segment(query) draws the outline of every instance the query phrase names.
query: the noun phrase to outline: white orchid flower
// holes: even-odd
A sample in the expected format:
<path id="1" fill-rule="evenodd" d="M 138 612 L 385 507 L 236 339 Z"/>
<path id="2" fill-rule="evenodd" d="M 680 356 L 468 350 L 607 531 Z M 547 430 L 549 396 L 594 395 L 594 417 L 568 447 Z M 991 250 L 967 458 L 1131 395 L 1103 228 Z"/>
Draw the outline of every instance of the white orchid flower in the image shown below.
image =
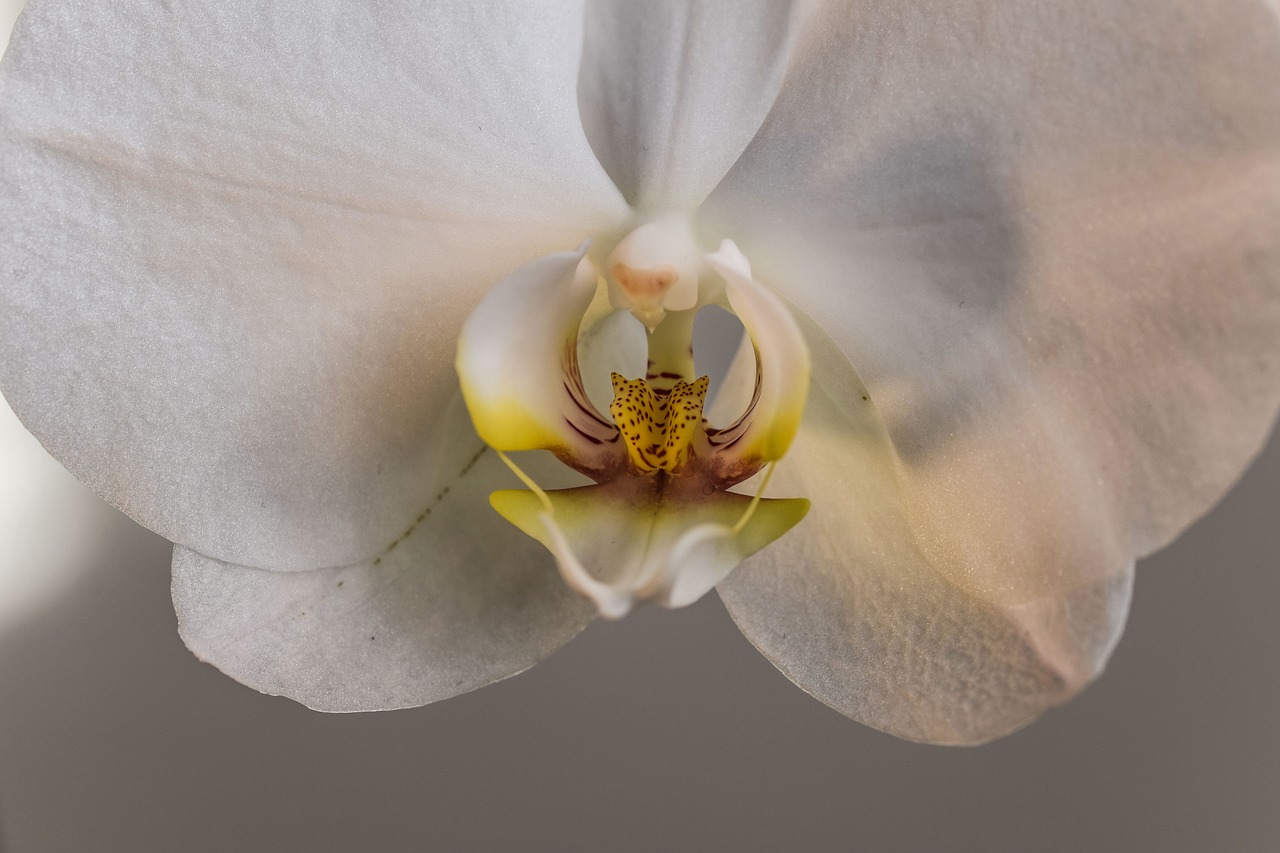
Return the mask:
<path id="1" fill-rule="evenodd" d="M 32 2 L 16 29 L 2 79 L 0 385 L 25 423 L 65 465 L 115 505 L 175 542 L 173 593 L 182 637 L 197 655 L 249 686 L 332 712 L 394 708 L 440 700 L 524 670 L 573 637 L 598 612 L 616 616 L 643 599 L 678 606 L 715 587 L 745 635 L 794 682 L 844 714 L 903 737 L 942 743 L 977 743 L 1018 728 L 1098 675 L 1123 628 L 1135 559 L 1166 544 L 1223 495 L 1269 434 L 1280 396 L 1280 16 L 1266 0 L 1128 0 L 641 3 L 215 2 Z M 736 312 L 749 335 L 711 408 L 688 351 L 693 313 L 712 303 Z M 741 479 L 771 465 L 773 502 Z M 590 392 L 616 370 L 615 397 Z"/>

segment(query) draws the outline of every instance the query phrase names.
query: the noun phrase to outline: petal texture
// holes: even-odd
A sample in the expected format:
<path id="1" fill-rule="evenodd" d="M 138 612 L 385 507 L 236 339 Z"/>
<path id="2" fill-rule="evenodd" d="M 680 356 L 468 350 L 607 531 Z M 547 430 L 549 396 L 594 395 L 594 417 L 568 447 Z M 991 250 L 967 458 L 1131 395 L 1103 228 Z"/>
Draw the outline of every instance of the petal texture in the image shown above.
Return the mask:
<path id="1" fill-rule="evenodd" d="M 1050 582 L 1042 594 L 1008 605 L 951 579 L 972 570 L 963 554 L 937 553 L 916 527 L 901 484 L 902 471 L 874 405 L 857 394 L 850 402 L 847 391 L 862 386 L 847 365 L 831 370 L 834 347 L 810 329 L 815 348 L 815 380 L 802 431 L 777 472 L 780 489 L 813 496 L 811 515 L 793 532 L 741 566 L 717 588 L 742 632 L 786 675 L 817 698 L 853 718 L 900 737 L 940 744 L 977 744 L 1011 732 L 1074 695 L 1100 672 L 1122 631 L 1132 586 L 1132 563 L 1101 567 L 1080 564 L 1081 550 L 1054 551 L 1056 529 L 1023 530 L 1023 535 L 1042 546 L 1033 563 L 1000 566 L 1004 571 L 1032 577 L 1077 576 L 1074 589 Z"/>
<path id="2" fill-rule="evenodd" d="M 406 524 L 425 501 L 441 433 L 440 410 L 457 386 L 450 366 L 460 323 L 492 283 L 533 257 L 572 246 L 626 214 L 626 206 L 596 161 L 581 131 L 576 95 L 582 12 L 574 3 L 494 8 L 472 4 L 245 2 L 34 3 L 18 26 L 1 85 L 0 226 L 3 230 L 0 382 L 20 417 L 71 470 L 135 518 L 175 541 L 227 561 L 286 569 L 343 564 L 365 558 Z"/>
<path id="3" fill-rule="evenodd" d="M 594 616 L 594 608 L 563 584 L 547 551 L 507 523 L 487 506 L 489 489 L 510 479 L 501 461 L 475 435 L 460 436 L 446 448 L 432 483 L 433 495 L 410 525 L 374 559 L 349 567 L 298 572 L 278 572 L 225 564 L 181 547 L 175 549 L 172 592 L 181 635 L 195 655 L 239 681 L 262 692 L 287 696 L 320 711 L 364 711 L 416 706 L 457 695 L 520 672 L 538 662 L 577 634 Z M 466 419 L 461 400 L 456 401 L 450 417 Z"/>
<path id="4" fill-rule="evenodd" d="M 679 0 L 640 3 L 611 0 L 587 4 L 580 96 L 584 128 L 601 162 L 630 202 L 643 209 L 691 210 L 701 203 L 746 146 L 768 110 L 781 82 L 792 10 L 790 3 L 773 0 L 694 2 Z"/>
<path id="5" fill-rule="evenodd" d="M 1188 2 L 1080 3 L 849 3 L 807 7 L 779 98 L 756 138 L 704 208 L 703 229 L 734 236 L 761 277 L 794 302 L 814 355 L 814 391 L 801 435 L 778 473 L 784 486 L 816 498 L 807 524 L 727 579 L 721 594 L 747 636 L 792 679 L 844 713 L 906 738 L 949 743 L 981 742 L 1015 728 L 1078 690 L 1099 671 L 1122 628 L 1133 559 L 1166 543 L 1222 494 L 1257 450 L 1272 425 L 1280 391 L 1280 255 L 1273 225 L 1280 214 L 1280 32 L 1273 5 L 1243 1 L 1218 4 L 1212 16 Z"/>
<path id="6" fill-rule="evenodd" d="M 1218 4 L 1210 17 L 1196 2 L 1048 3 L 1016 7 L 990 2 L 885 4 L 859 2 L 808 7 L 778 100 L 755 140 L 706 205 L 703 228 L 734 235 L 757 271 L 825 330 L 862 379 L 892 448 L 900 503 L 918 545 L 954 585 L 1005 608 L 1107 582 L 1120 567 L 1166 543 L 1221 496 L 1265 440 L 1280 400 L 1280 80 L 1280 25 L 1273 5 L 1239 0 Z M 832 386 L 828 392 L 859 406 L 862 388 Z"/>

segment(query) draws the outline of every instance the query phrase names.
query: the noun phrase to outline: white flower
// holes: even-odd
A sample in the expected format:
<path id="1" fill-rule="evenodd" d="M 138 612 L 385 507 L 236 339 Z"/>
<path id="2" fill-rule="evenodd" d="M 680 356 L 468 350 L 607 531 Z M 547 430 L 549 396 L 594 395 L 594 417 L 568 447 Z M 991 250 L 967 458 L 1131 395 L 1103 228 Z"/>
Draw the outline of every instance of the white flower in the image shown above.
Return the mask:
<path id="1" fill-rule="evenodd" d="M 523 670 L 574 636 L 596 609 L 560 580 L 545 549 L 487 508 L 488 492 L 515 482 L 473 433 L 452 361 L 501 351 L 515 325 L 458 354 L 459 332 L 480 303 L 510 306 L 513 281 L 571 294 L 584 239 L 619 301 L 656 330 L 690 295 L 657 278 L 630 287 L 607 267 L 608 254 L 639 227 L 687 222 L 691 251 L 671 255 L 676 273 L 729 239 L 750 263 L 720 266 L 778 305 L 801 332 L 813 367 L 807 407 L 773 489 L 812 501 L 808 518 L 720 582 L 718 591 L 746 636 L 796 683 L 845 714 L 906 738 L 973 743 L 1010 731 L 1078 691 L 1100 671 L 1124 624 L 1134 559 L 1164 545 L 1218 499 L 1265 440 L 1280 401 L 1280 20 L 1268 1 L 1221 0 L 1210 15 L 1190 0 L 955 2 L 525 4 L 373 2 L 33 3 L 17 27 L 2 76 L 0 385 L 26 424 L 71 470 L 131 516 L 175 541 L 174 606 L 192 651 L 246 684 L 332 711 L 400 707 L 441 699 Z M 584 326 L 583 364 L 644 335 L 592 314 Z M 540 487 L 561 486 L 556 460 L 520 460 Z M 668 587 L 615 586 L 615 593 L 672 597 Z M 530 323 L 530 341 L 556 340 L 548 321 Z M 639 236 L 623 260 L 649 257 Z M 529 359 L 528 376 L 559 364 Z"/>
<path id="2" fill-rule="evenodd" d="M 691 604 L 723 580 L 742 560 L 790 530 L 809 510 L 805 499 L 760 499 L 772 465 L 784 456 L 796 434 L 803 412 L 811 367 L 802 334 L 779 299 L 753 279 L 748 262 L 728 239 L 717 253 L 707 255 L 705 276 L 688 227 L 651 221 L 635 229 L 612 250 L 606 263 L 611 302 L 621 302 L 650 329 L 648 335 L 608 322 L 592 327 L 584 347 L 590 357 L 603 341 L 619 350 L 632 349 L 628 374 L 610 373 L 611 401 L 604 415 L 587 392 L 579 356 L 582 320 L 602 288 L 601 276 L 582 250 L 557 254 L 527 266 L 497 285 L 467 321 L 459 337 L 457 365 L 464 400 L 481 439 L 497 451 L 548 450 L 597 485 L 547 492 L 504 455 L 503 459 L 530 488 L 493 493 L 490 503 L 503 516 L 550 549 L 567 583 L 594 602 L 603 616 L 623 617 L 637 601 L 652 600 L 671 607 Z M 719 301 L 739 315 L 746 330 L 737 366 L 718 399 L 740 398 L 725 417 L 703 417 L 710 378 L 696 376 L 692 337 L 697 308 Z M 727 490 L 766 469 L 754 498 Z"/>

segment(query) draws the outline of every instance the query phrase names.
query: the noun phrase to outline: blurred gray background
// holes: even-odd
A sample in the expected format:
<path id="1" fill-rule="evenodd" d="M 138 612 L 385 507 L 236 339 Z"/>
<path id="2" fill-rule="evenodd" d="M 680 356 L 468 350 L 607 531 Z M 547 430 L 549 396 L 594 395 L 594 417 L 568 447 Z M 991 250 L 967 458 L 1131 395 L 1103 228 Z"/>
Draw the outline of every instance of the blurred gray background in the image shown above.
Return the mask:
<path id="1" fill-rule="evenodd" d="M 0 635 L 0 819 L 8 853 L 47 851 L 324 851 L 497 850 L 1274 851 L 1280 848 L 1280 644 L 1277 504 L 1280 500 L 1280 440 L 1270 449 L 1223 504 L 1168 550 L 1141 564 L 1129 628 L 1104 677 L 1072 703 L 1003 741 L 977 749 L 926 747 L 898 741 L 845 719 L 795 688 L 741 638 L 714 595 L 683 612 L 646 608 L 619 623 L 597 624 L 547 662 L 512 680 L 427 708 L 372 715 L 330 716 L 241 687 L 188 655 L 177 636 L 167 591 L 169 544 L 116 515 L 88 567 L 45 607 Z"/>
<path id="2" fill-rule="evenodd" d="M 169 544 L 101 506 L 42 464 L 20 434 L 0 443 L 0 750 L 0 848 L 9 853 L 147 853 L 151 851 L 694 850 L 775 851 L 1280 851 L 1280 622 L 1273 613 L 1280 598 L 1280 441 L 1276 440 L 1227 500 L 1172 547 L 1141 564 L 1128 632 L 1102 679 L 1072 703 L 1008 739 L 977 749 L 949 749 L 906 744 L 848 721 L 794 687 L 743 640 L 714 596 L 685 611 L 642 610 L 620 623 L 597 624 L 547 662 L 514 679 L 432 707 L 376 715 L 330 716 L 254 693 L 194 660 L 179 641 L 168 595 Z M 0 0 L 0 40 L 18 4 Z"/>

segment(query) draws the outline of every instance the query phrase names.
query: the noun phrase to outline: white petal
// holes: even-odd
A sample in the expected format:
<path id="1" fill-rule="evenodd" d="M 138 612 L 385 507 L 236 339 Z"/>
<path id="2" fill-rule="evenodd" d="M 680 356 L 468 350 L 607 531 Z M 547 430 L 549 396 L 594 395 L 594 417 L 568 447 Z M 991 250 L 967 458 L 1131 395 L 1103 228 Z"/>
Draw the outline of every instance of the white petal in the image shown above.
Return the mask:
<path id="1" fill-rule="evenodd" d="M 1108 580 L 1119 566 L 1166 543 L 1221 496 L 1263 443 L 1280 403 L 1280 76 L 1280 20 L 1266 3 L 1226 0 L 1206 16 L 1200 4 L 1155 0 L 1098 7 L 1063 1 L 1013 7 L 983 2 L 812 6 L 776 106 L 747 152 L 708 203 L 708 215 L 744 246 L 758 274 L 814 318 L 859 372 L 892 442 L 902 503 L 921 542 L 954 584 L 1008 606 Z M 860 389 L 835 389 L 856 408 Z"/>
<path id="2" fill-rule="evenodd" d="M 781 80 L 791 13 L 791 3 L 762 0 L 687 3 L 676 0 L 640 3 L 614 0 L 588 4 L 580 91 L 584 128 L 603 164 L 629 201 L 643 209 L 692 210 L 704 199 L 749 142 L 772 102 Z"/>
<path id="3" fill-rule="evenodd" d="M 1076 530 L 1073 541 L 1052 525 L 1019 531 L 1027 546 L 1016 562 L 984 566 L 965 553 L 936 550 L 900 486 L 898 461 L 873 403 L 845 393 L 861 386 L 846 366 L 843 374 L 817 368 L 804 425 L 776 477 L 782 489 L 812 496 L 812 512 L 803 526 L 742 565 L 717 588 L 743 633 L 786 675 L 817 698 L 852 718 L 903 738 L 943 744 L 977 744 L 1015 730 L 1075 694 L 1099 674 L 1122 631 L 1132 584 L 1131 562 L 1095 566 L 1090 530 Z M 1012 603 L 954 579 L 1000 573 L 1041 580 L 1040 594 L 1024 583 L 1025 597 Z M 828 366 L 824 343 L 814 351 L 816 367 Z M 1061 578 L 1076 578 L 1074 586 L 1064 589 Z"/>
<path id="4" fill-rule="evenodd" d="M 197 656 L 239 681 L 262 692 L 283 695 L 323 711 L 364 711 L 416 706 L 457 695 L 523 671 L 568 641 L 590 621 L 594 609 L 563 584 L 548 553 L 491 510 L 486 497 L 493 485 L 513 481 L 496 454 L 471 433 L 449 447 L 432 486 L 434 493 L 408 528 L 376 558 L 350 567 L 299 572 L 276 572 L 221 563 L 184 548 L 176 547 L 173 569 L 173 596 L 182 638 Z M 460 400 L 453 414 L 465 417 Z"/>
<path id="5" fill-rule="evenodd" d="M 456 388 L 451 366 L 458 327 L 486 289 L 517 266 L 621 219 L 627 210 L 583 137 L 575 105 L 582 10 L 574 4 L 502 7 L 310 2 L 37 3 L 25 15 L 4 67 L 0 172 L 1 383 L 23 420 L 70 469 L 112 502 L 165 536 L 224 560 L 280 568 L 302 568 L 361 560 L 404 524 L 426 497 L 440 435 L 438 411 Z"/>

